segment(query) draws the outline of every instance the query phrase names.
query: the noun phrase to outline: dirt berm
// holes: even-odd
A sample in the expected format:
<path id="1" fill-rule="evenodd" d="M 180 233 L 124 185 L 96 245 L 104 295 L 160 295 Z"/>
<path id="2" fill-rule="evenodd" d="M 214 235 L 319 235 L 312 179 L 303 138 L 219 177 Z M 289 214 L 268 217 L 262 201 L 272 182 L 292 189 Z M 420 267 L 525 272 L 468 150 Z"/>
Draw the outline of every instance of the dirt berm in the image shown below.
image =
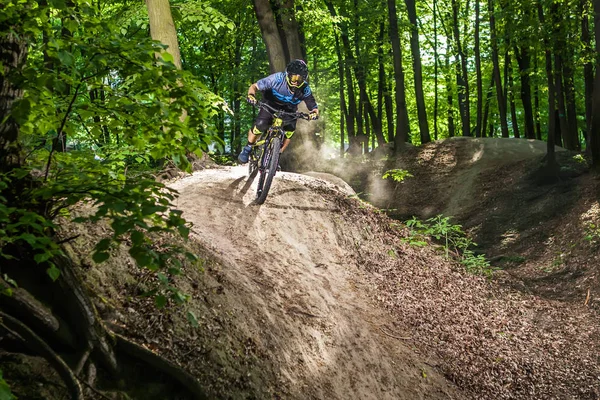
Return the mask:
<path id="1" fill-rule="evenodd" d="M 248 180 L 244 166 L 202 170 L 168 185 L 181 193 L 175 204 L 193 224 L 190 246 L 204 261 L 203 271 L 190 267 L 172 281 L 191 297 L 187 305 L 158 311 L 149 300 L 135 296 L 153 275 L 135 270 L 125 256 L 88 269 L 85 277 L 103 300 L 97 302 L 107 323 L 114 329 L 186 368 L 200 380 L 210 398 L 355 399 L 596 399 L 600 398 L 600 321 L 596 312 L 580 303 L 566 303 L 524 292 L 484 277 L 467 274 L 461 265 L 449 261 L 434 246 L 414 247 L 402 241 L 409 235 L 405 227 L 353 196 L 351 190 L 335 179 L 279 172 L 264 206 L 252 205 L 256 183 Z M 193 312 L 200 326 L 194 328 L 187 322 L 186 313 Z"/>

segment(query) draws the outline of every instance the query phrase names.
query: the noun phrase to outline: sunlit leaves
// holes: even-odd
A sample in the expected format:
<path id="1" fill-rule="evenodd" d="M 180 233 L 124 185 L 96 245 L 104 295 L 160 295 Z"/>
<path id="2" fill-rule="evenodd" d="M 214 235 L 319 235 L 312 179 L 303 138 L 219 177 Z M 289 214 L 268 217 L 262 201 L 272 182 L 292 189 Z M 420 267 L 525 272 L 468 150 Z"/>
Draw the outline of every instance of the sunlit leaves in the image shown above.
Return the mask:
<path id="1" fill-rule="evenodd" d="M 75 223 L 107 221 L 112 231 L 108 237 L 98 242 L 91 256 L 96 263 L 106 262 L 120 245 L 129 245 L 129 253 L 139 266 L 165 272 L 162 277 L 177 275 L 183 259 L 194 261 L 196 257 L 176 245 L 161 242 L 160 238 L 188 235 L 190 227 L 173 205 L 175 193 L 156 181 L 151 173 L 168 163 L 189 170 L 188 153 L 200 154 L 214 141 L 210 135 L 211 129 L 205 129 L 208 119 L 224 108 L 222 99 L 210 92 L 190 73 L 176 69 L 167 52 L 160 59 L 155 56 L 165 47 L 143 35 L 131 38 L 132 27 L 139 26 L 139 19 L 125 29 L 110 18 L 105 19 L 90 2 L 78 0 L 71 2 L 56 0 L 47 3 L 11 0 L 0 0 L 0 25 L 13 28 L 29 40 L 29 56 L 23 69 L 7 78 L 16 80 L 24 91 L 24 97 L 12 106 L 12 115 L 20 126 L 19 142 L 25 151 L 24 166 L 0 177 L 0 258 L 15 259 L 14 246 L 20 246 L 31 250 L 34 261 L 45 266 L 47 275 L 53 280 L 59 279 L 60 271 L 51 261 L 62 253 L 56 239 L 57 228 L 52 221 L 72 206 L 81 202 L 93 207 L 92 215 L 75 218 Z M 20 194 L 18 204 L 1 195 L 9 190 L 12 181 L 31 180 Z M 177 303 L 186 300 L 185 296 L 161 281 L 166 297 Z M 208 12 L 220 21 L 218 29 L 228 24 L 217 12 Z"/>

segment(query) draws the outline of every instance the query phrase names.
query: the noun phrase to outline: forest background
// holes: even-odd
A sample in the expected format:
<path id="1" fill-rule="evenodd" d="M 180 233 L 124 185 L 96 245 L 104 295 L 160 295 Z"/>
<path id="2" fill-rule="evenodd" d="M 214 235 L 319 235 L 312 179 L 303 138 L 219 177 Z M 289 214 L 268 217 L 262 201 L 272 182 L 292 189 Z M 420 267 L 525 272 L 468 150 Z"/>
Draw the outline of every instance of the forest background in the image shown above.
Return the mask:
<path id="1" fill-rule="evenodd" d="M 70 218 L 79 223 L 109 218 L 113 233 L 95 246 L 94 261 L 105 262 L 114 246 L 127 241 L 138 265 L 157 271 L 162 285 L 153 293 L 161 306 L 170 298 L 183 303 L 186 297 L 161 277 L 178 272 L 182 254 L 193 260 L 195 256 L 176 246 L 157 246 L 154 236 L 157 232 L 176 232 L 186 237 L 190 227 L 171 203 L 175 195 L 155 179 L 156 172 L 170 167 L 190 170 L 195 159 L 207 151 L 217 155 L 237 154 L 256 111 L 243 105 L 248 85 L 271 72 L 282 71 L 290 58 L 305 58 L 311 70 L 310 82 L 322 112 L 319 133 L 337 157 L 359 157 L 391 142 L 398 153 L 409 143 L 415 145 L 454 136 L 542 139 L 548 142 L 547 166 L 555 170 L 555 145 L 587 152 L 591 164 L 600 165 L 600 101 L 598 55 L 600 48 L 600 0 L 560 1 L 394 1 L 218 1 L 105 1 L 55 0 L 51 1 L 1 0 L 0 29 L 0 256 L 2 260 L 2 290 L 17 303 L 15 314 L 2 312 L 2 327 L 10 332 L 24 329 L 20 320 L 32 308 L 51 318 L 37 302 L 13 296 L 18 285 L 43 296 L 40 282 L 47 277 L 62 284 L 60 290 L 75 301 L 58 301 L 71 320 L 88 322 L 70 328 L 83 333 L 85 343 L 71 344 L 84 351 L 85 360 L 92 352 L 108 370 L 117 371 L 114 350 L 70 270 L 61 246 L 72 238 L 59 235 L 58 218 Z M 74 217 L 69 208 L 85 200 L 97 205 L 92 215 Z M 73 342 L 73 335 L 54 339 Z"/>

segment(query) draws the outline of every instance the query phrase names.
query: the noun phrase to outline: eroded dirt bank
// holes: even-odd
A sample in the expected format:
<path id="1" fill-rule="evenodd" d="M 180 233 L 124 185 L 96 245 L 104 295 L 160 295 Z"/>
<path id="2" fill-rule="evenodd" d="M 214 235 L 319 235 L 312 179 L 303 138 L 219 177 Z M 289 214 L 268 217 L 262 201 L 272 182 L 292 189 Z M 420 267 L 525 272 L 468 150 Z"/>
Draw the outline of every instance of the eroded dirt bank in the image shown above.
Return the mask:
<path id="1" fill-rule="evenodd" d="M 244 317 L 244 331 L 268 354 L 281 380 L 274 393 L 284 398 L 349 399 L 443 399 L 464 397 L 432 365 L 431 361 L 411 349 L 412 343 L 398 338 L 389 315 L 370 298 L 375 296 L 374 287 L 362 277 L 363 272 L 356 256 L 363 245 L 362 233 L 370 228 L 359 223 L 349 230 L 344 210 L 337 200 L 348 195 L 325 181 L 299 175 L 284 173 L 278 174 L 267 202 L 261 206 L 251 205 L 255 190 L 246 182 L 245 167 L 236 167 L 201 172 L 172 184 L 181 193 L 176 205 L 183 210 L 186 218 L 194 223 L 193 238 L 205 244 L 220 261 L 227 294 L 226 303 Z"/>
<path id="2" fill-rule="evenodd" d="M 194 238 L 208 246 L 221 261 L 228 294 L 226 302 L 244 316 L 244 330 L 267 352 L 280 376 L 281 395 L 293 398 L 435 398 L 525 399 L 543 398 L 596 400 L 600 394 L 599 323 L 597 315 L 581 305 L 566 304 L 523 293 L 463 272 L 461 268 L 446 261 L 431 248 L 414 248 L 400 242 L 407 233 L 381 214 L 323 181 L 295 174 L 278 174 L 267 203 L 259 207 L 251 204 L 254 193 L 241 167 L 202 171 L 173 185 L 181 194 L 177 205 L 194 224 Z"/>

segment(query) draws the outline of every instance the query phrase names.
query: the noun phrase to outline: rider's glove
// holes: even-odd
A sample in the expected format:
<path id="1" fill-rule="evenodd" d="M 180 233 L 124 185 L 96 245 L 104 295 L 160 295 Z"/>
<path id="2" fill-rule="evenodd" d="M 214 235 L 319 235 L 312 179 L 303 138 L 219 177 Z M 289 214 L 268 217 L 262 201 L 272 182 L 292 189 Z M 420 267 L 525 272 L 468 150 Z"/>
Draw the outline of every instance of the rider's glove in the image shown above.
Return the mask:
<path id="1" fill-rule="evenodd" d="M 310 120 L 314 120 L 318 119 L 318 111 L 314 110 L 310 112 L 309 115 Z"/>
<path id="2" fill-rule="evenodd" d="M 248 94 L 246 99 L 248 103 L 252 105 L 256 105 L 257 104 L 257 100 L 253 94 Z"/>

